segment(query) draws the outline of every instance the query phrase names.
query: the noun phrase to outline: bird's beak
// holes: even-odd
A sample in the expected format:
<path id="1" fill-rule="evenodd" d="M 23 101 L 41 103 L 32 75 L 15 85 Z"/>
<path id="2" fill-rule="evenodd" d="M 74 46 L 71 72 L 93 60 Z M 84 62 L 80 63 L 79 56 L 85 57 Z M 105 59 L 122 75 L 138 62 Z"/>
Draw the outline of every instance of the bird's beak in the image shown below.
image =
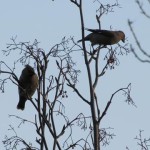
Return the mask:
<path id="1" fill-rule="evenodd" d="M 125 39 L 122 39 L 122 42 L 125 43 Z"/>

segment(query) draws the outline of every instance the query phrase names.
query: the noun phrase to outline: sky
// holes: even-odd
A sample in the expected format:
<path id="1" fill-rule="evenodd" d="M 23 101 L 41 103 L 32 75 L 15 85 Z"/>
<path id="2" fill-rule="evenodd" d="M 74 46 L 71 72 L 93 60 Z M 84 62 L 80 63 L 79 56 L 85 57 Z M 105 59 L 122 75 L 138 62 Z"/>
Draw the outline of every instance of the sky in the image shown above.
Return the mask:
<path id="1" fill-rule="evenodd" d="M 40 42 L 40 46 L 47 52 L 51 47 L 57 43 L 59 43 L 64 36 L 68 37 L 73 36 L 76 41 L 82 38 L 81 37 L 80 16 L 77 8 L 67 0 L 56 0 L 53 2 L 49 0 L 41 1 L 43 0 L 15 0 L 11 1 L 7 0 L 0 0 L 0 54 L 0 59 L 6 62 L 11 68 L 15 59 L 19 57 L 16 53 L 9 56 L 3 56 L 2 50 L 6 49 L 7 44 L 11 42 L 10 38 L 17 36 L 17 41 L 31 41 L 31 43 L 36 39 Z M 120 149 L 126 149 L 126 145 L 131 149 L 138 149 L 136 141 L 134 139 L 139 133 L 139 129 L 144 130 L 143 135 L 145 137 L 150 137 L 149 132 L 150 122 L 147 116 L 150 112 L 150 95 L 149 88 L 150 90 L 149 77 L 150 75 L 149 64 L 140 63 L 131 53 L 126 56 L 118 56 L 120 64 L 112 70 L 108 70 L 106 74 L 101 78 L 97 88 L 98 96 L 100 100 L 101 106 L 103 108 L 113 93 L 120 88 L 125 87 L 130 83 L 132 88 L 131 95 L 138 108 L 129 105 L 124 102 L 125 98 L 121 93 L 115 96 L 112 105 L 102 123 L 102 127 L 110 127 L 114 128 L 112 132 L 116 135 L 111 141 L 109 146 L 102 148 L 107 150 Z M 115 30 L 121 30 L 125 32 L 128 42 L 133 44 L 137 52 L 139 52 L 132 35 L 127 24 L 127 20 L 130 19 L 134 22 L 134 28 L 141 43 L 144 49 L 148 51 L 149 47 L 149 40 L 148 36 L 149 30 L 149 20 L 142 16 L 134 0 L 118 0 L 118 1 L 122 8 L 114 8 L 114 12 L 102 17 L 101 24 L 103 29 L 110 29 L 110 25 Z M 9 114 L 14 115 L 18 115 L 24 118 L 28 118 L 32 120 L 34 117 L 34 111 L 30 103 L 28 102 L 24 111 L 20 111 L 15 108 L 18 102 L 18 92 L 17 87 L 10 82 L 7 82 L 5 89 L 5 93 L 0 93 L 0 121 L 1 119 L 0 128 L 0 148 L 1 150 L 5 149 L 1 141 L 4 139 L 5 135 L 11 135 L 10 131 L 8 130 L 10 125 L 14 126 L 19 135 L 23 135 L 28 140 L 33 140 L 32 134 L 33 136 L 36 132 L 26 124 L 24 125 L 23 129 L 17 129 L 19 122 L 17 119 L 8 117 Z M 83 7 L 85 22 L 85 27 L 90 28 L 98 28 L 95 18 L 95 10 L 98 5 L 93 4 L 93 0 L 84 0 Z M 79 78 L 79 86 L 84 95 L 86 93 L 85 89 L 87 84 L 83 80 L 86 75 L 85 65 L 84 65 L 82 56 L 80 56 L 82 59 L 78 59 L 78 55 L 74 55 L 77 64 L 80 64 L 81 74 Z M 88 114 L 88 108 L 79 107 L 78 104 L 77 96 L 71 97 L 71 95 L 65 103 L 70 107 L 75 105 L 78 107 L 78 111 L 82 111 Z M 23 65 L 18 65 L 15 72 L 19 78 Z M 67 111 L 74 116 L 77 113 L 68 109 Z M 116 1 L 110 0 L 105 2 L 113 4 Z M 146 9 L 149 8 L 145 0 L 144 5 Z M 4 76 L 0 76 L 0 78 Z"/>

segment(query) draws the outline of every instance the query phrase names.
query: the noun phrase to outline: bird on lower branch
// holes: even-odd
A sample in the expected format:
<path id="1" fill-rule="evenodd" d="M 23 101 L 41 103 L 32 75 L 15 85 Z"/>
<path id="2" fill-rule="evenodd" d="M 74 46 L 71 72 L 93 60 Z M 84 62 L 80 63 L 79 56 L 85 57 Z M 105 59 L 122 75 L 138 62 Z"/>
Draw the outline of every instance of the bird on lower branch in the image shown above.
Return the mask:
<path id="1" fill-rule="evenodd" d="M 29 65 L 26 65 L 24 69 L 22 71 L 21 75 L 19 79 L 19 84 L 18 88 L 19 94 L 19 102 L 17 106 L 17 110 L 18 109 L 24 110 L 25 106 L 25 101 L 26 103 L 27 99 L 31 99 L 31 98 L 35 92 L 38 86 L 38 77 L 36 73 L 35 73 L 33 68 Z"/>

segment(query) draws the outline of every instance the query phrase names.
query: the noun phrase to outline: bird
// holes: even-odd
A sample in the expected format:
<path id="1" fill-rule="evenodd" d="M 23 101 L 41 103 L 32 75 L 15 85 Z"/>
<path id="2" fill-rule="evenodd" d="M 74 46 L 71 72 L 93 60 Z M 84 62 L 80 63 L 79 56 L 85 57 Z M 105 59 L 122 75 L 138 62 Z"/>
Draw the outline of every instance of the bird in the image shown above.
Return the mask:
<path id="1" fill-rule="evenodd" d="M 31 98 L 35 92 L 38 86 L 38 77 L 34 70 L 30 65 L 26 65 L 24 69 L 23 69 L 19 79 L 18 87 L 19 99 L 18 106 L 17 104 L 17 109 L 19 109 L 24 110 L 25 106 L 25 101 L 26 103 L 27 99 L 31 99 Z"/>
<path id="2" fill-rule="evenodd" d="M 82 39 L 76 42 L 78 42 L 78 43 L 82 41 L 90 41 L 92 46 L 97 45 L 97 44 L 107 46 L 105 45 L 110 45 L 117 44 L 121 39 L 124 44 L 125 40 L 125 35 L 123 31 L 115 31 L 107 30 L 91 29 L 87 29 L 86 27 L 86 30 L 92 32 Z"/>

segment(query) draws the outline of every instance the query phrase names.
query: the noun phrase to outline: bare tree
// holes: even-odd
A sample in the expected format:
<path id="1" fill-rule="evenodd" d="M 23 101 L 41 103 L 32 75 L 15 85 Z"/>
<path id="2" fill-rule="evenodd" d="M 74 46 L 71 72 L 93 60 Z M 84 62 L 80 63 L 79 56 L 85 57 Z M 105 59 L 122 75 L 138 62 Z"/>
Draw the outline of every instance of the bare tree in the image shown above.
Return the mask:
<path id="1" fill-rule="evenodd" d="M 99 79 L 104 76 L 108 69 L 114 69 L 119 63 L 119 55 L 127 55 L 129 52 L 127 44 L 123 45 L 117 44 L 116 47 L 99 45 L 96 47 L 90 47 L 86 46 L 85 41 L 82 41 L 82 46 L 75 42 L 73 37 L 68 38 L 63 38 L 61 42 L 50 48 L 49 52 L 45 52 L 42 48 L 39 47 L 39 43 L 36 39 L 33 43 L 27 42 L 16 42 L 16 38 L 12 38 L 12 43 L 7 45 L 7 49 L 3 51 L 5 55 L 11 55 L 14 51 L 19 53 L 20 57 L 14 62 L 14 66 L 12 70 L 4 61 L 0 61 L 0 73 L 8 76 L 1 79 L 0 82 L 0 88 L 3 93 L 5 89 L 5 84 L 7 80 L 18 86 L 18 78 L 15 73 L 16 66 L 21 63 L 23 65 L 28 64 L 35 66 L 39 79 L 39 86 L 37 92 L 38 93 L 37 98 L 33 99 L 31 97 L 30 101 L 36 111 L 34 121 L 30 121 L 19 116 L 13 115 L 9 115 L 21 120 L 19 127 L 25 122 L 27 122 L 34 125 L 37 135 L 35 138 L 39 146 L 34 146 L 29 142 L 25 141 L 23 138 L 18 136 L 16 130 L 10 125 L 10 129 L 15 135 L 11 137 L 6 136 L 3 142 L 6 149 L 16 149 L 20 144 L 22 150 L 45 150 L 55 149 L 63 150 L 73 149 L 100 150 L 101 145 L 107 145 L 114 135 L 114 134 L 110 132 L 111 128 L 102 128 L 101 123 L 111 105 L 114 97 L 118 92 L 122 92 L 126 97 L 126 102 L 135 106 L 135 105 L 130 95 L 131 87 L 131 83 L 126 87 L 117 90 L 111 95 L 103 111 L 100 108 L 100 101 L 97 97 L 98 93 L 96 91 Z M 84 104 L 86 106 L 88 106 L 90 112 L 90 116 L 86 116 L 81 111 L 76 117 L 72 118 L 67 114 L 65 114 L 65 106 L 62 100 L 68 98 L 68 92 L 70 88 L 73 91 Z M 77 80 L 80 73 L 80 71 L 75 63 L 74 58 L 75 53 L 80 53 L 82 57 L 87 73 L 86 72 L 89 92 L 89 97 L 85 96 L 76 86 L 81 82 Z M 93 3 L 97 3 L 98 7 L 96 11 L 96 21 L 99 29 L 101 29 L 101 17 L 104 15 L 114 11 L 114 7 L 119 7 L 118 1 L 113 5 L 108 4 L 104 5 L 100 1 L 96 0 Z M 68 3 L 73 3 L 74 5 L 79 11 L 81 23 L 81 30 L 82 40 L 85 36 L 85 30 L 83 12 L 83 0 L 68 0 Z M 74 140 L 74 136 L 75 124 L 88 132 L 88 136 L 80 135 L 80 139 Z M 49 72 L 49 65 L 53 59 L 55 62 L 54 66 L 55 72 Z M 105 49 L 106 54 L 105 55 L 104 60 L 100 60 L 101 49 Z M 99 67 L 100 61 L 104 61 L 106 65 Z M 61 124 L 56 121 L 57 117 L 61 120 Z M 52 141 L 48 140 L 50 135 Z"/>

